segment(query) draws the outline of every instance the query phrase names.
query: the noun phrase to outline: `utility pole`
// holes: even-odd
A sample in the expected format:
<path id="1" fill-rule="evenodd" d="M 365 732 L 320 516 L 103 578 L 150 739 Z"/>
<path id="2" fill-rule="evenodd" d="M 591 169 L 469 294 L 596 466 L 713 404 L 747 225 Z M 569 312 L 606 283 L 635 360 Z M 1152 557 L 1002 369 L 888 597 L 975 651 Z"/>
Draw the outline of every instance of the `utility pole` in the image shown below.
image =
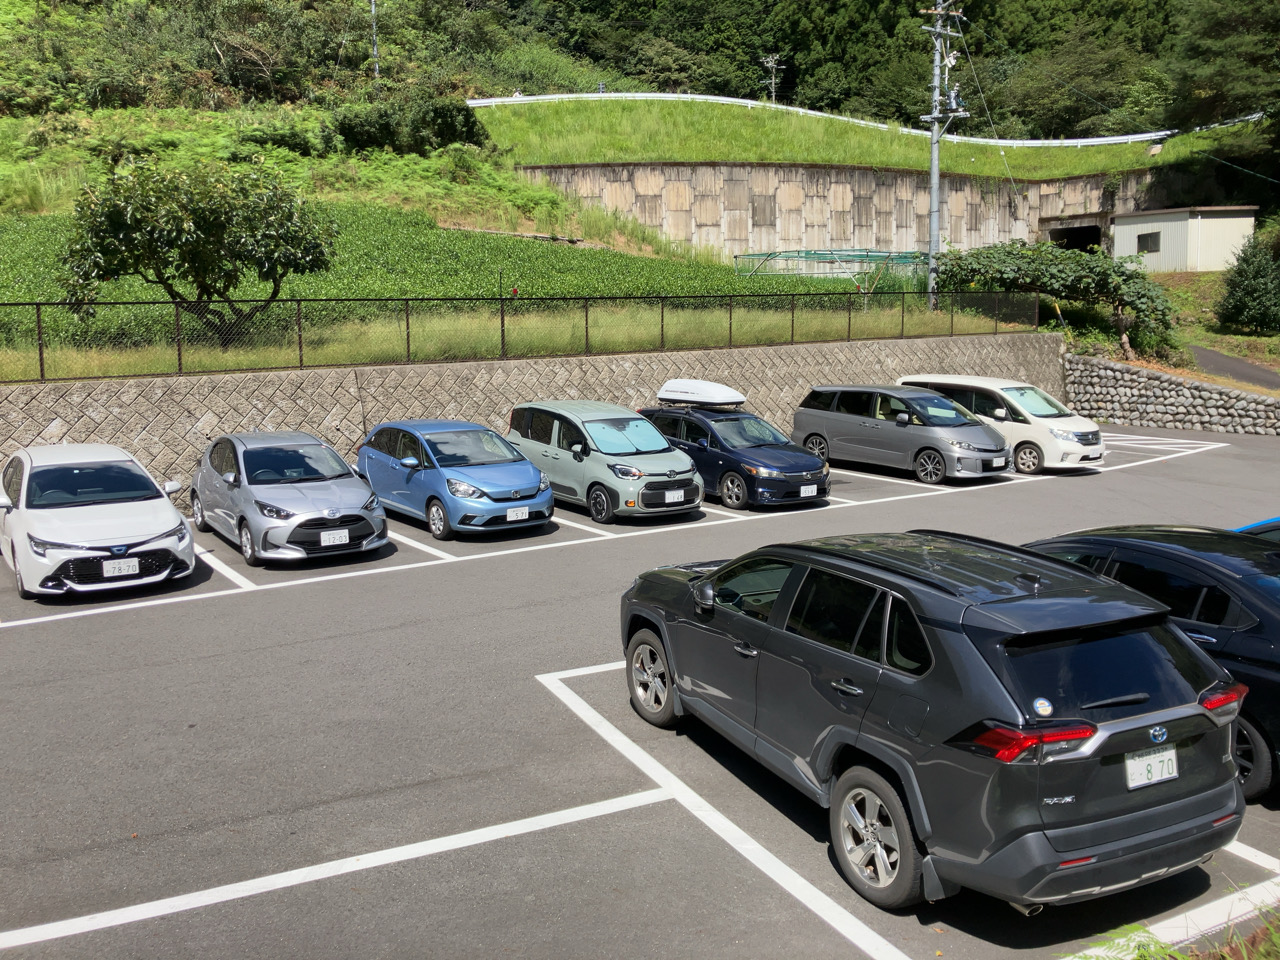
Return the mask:
<path id="1" fill-rule="evenodd" d="M 957 21 L 963 18 L 962 10 L 955 8 L 956 0 L 944 0 L 932 8 L 919 11 L 921 15 L 932 17 L 932 23 L 921 27 L 933 38 L 933 56 L 931 113 L 920 118 L 931 123 L 929 244 L 927 287 L 931 309 L 936 309 L 938 266 L 937 260 L 940 249 L 940 140 L 953 119 L 969 117 L 957 88 L 950 85 L 949 70 L 955 64 L 958 54 L 951 50 L 951 39 L 961 39 Z"/>
<path id="2" fill-rule="evenodd" d="M 761 85 L 765 86 L 769 89 L 771 101 L 776 104 L 777 72 L 785 69 L 780 63 L 780 55 L 776 54 L 772 54 L 762 58 L 762 64 L 770 73 L 769 79 L 761 81 Z"/>
<path id="3" fill-rule="evenodd" d="M 379 79 L 379 64 L 377 40 L 376 0 L 370 0 L 371 8 L 372 34 L 372 53 L 374 65 L 374 75 L 375 79 Z"/>

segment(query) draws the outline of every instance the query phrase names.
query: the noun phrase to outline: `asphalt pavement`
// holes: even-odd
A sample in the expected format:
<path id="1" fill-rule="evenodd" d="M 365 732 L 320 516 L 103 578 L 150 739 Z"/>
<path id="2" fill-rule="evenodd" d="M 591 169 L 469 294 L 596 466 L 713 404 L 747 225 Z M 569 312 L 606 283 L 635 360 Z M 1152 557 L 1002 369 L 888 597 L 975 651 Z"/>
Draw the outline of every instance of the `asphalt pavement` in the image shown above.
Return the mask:
<path id="1" fill-rule="evenodd" d="M 1226 354 L 1205 347 L 1191 346 L 1191 350 L 1199 367 L 1208 373 L 1219 376 L 1228 377 L 1241 382 L 1280 391 L 1280 373 L 1244 359 Z"/>

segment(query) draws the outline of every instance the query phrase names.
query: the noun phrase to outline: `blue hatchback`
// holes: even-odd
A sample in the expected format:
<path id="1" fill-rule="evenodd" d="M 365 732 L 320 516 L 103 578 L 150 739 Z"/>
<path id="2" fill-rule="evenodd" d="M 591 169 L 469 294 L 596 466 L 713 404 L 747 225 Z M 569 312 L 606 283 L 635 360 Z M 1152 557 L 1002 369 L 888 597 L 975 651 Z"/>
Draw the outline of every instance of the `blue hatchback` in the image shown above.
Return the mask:
<path id="1" fill-rule="evenodd" d="M 425 519 L 435 539 L 448 539 L 456 533 L 476 533 L 539 526 L 549 521 L 553 514 L 553 497 L 548 477 L 495 431 L 476 423 L 450 420 L 416 420 L 385 423 L 373 429 L 358 450 L 357 468 L 387 508 Z"/>
<path id="2" fill-rule="evenodd" d="M 723 505 L 731 509 L 744 509 L 748 506 L 793 503 L 824 499 L 829 493 L 829 467 L 824 460 L 799 446 L 762 418 L 742 411 L 683 406 L 665 406 L 640 410 L 676 448 L 688 454 L 705 482 L 707 491 L 717 491 Z"/>

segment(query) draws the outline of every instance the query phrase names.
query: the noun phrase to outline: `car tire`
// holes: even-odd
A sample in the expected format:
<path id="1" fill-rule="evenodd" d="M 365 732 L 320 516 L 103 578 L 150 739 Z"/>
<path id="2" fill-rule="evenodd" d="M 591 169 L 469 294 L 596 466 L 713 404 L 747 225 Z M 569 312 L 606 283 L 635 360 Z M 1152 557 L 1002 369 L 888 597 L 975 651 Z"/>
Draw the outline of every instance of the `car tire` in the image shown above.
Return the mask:
<path id="1" fill-rule="evenodd" d="M 201 500 L 197 492 L 193 489 L 191 492 L 191 500 L 193 520 L 193 524 L 196 530 L 200 532 L 208 532 L 211 528 L 207 520 Z"/>
<path id="2" fill-rule="evenodd" d="M 34 599 L 34 594 L 26 589 L 18 563 L 15 550 L 12 558 L 15 581 L 15 586 L 18 597 L 24 600 Z"/>
<path id="3" fill-rule="evenodd" d="M 883 777 L 865 767 L 852 767 L 838 779 L 831 795 L 830 832 L 836 858 L 841 870 L 859 895 L 876 906 L 887 909 L 898 909 L 921 903 L 923 859 L 917 846 L 908 814 L 897 790 Z"/>
<path id="4" fill-rule="evenodd" d="M 639 715 L 650 724 L 663 728 L 674 727 L 676 720 L 673 684 L 662 641 L 652 631 L 645 629 L 637 632 L 628 643 L 626 657 L 628 687 L 632 704 Z"/>
<path id="5" fill-rule="evenodd" d="M 825 438 L 818 434 L 813 434 L 806 438 L 804 442 L 805 449 L 810 453 L 821 458 L 825 462 L 829 460 L 829 451 L 828 444 Z"/>
<path id="6" fill-rule="evenodd" d="M 1234 734 L 1234 753 L 1240 782 L 1245 800 L 1252 801 L 1261 797 L 1269 791 L 1272 784 L 1274 764 L 1272 748 L 1260 731 L 1248 720 L 1243 717 L 1237 717 Z"/>
<path id="7" fill-rule="evenodd" d="M 1042 472 L 1044 464 L 1043 452 L 1036 444 L 1027 442 L 1019 445 L 1014 451 L 1013 458 L 1016 472 L 1021 474 L 1034 475 Z"/>
<path id="8" fill-rule="evenodd" d="M 745 510 L 749 505 L 749 495 L 744 478 L 736 472 L 728 471 L 722 477 L 719 487 L 719 495 L 723 506 L 731 510 Z"/>
<path id="9" fill-rule="evenodd" d="M 913 462 L 913 469 L 917 480 L 925 484 L 932 485 L 940 484 L 946 476 L 946 464 L 941 454 L 931 448 L 927 448 L 917 453 Z"/>
<path id="10" fill-rule="evenodd" d="M 426 509 L 427 524 L 429 531 L 434 538 L 442 541 L 451 539 L 455 535 L 447 513 L 442 503 L 434 498 L 428 501 Z"/>
<path id="11" fill-rule="evenodd" d="M 592 520 L 600 524 L 608 524 L 612 522 L 614 517 L 614 509 L 612 500 L 606 488 L 596 483 L 588 490 L 587 503 Z"/>
<path id="12" fill-rule="evenodd" d="M 247 521 L 242 520 L 239 529 L 239 542 L 241 554 L 246 564 L 251 567 L 260 567 L 263 562 L 253 541 L 252 531 Z"/>

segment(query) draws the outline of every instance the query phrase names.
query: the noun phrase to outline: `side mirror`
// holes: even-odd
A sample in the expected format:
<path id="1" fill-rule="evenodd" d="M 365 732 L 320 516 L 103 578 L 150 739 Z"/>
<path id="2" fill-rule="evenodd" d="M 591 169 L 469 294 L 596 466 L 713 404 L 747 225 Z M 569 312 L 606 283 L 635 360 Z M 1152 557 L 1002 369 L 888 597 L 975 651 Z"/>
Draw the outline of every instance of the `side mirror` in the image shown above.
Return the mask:
<path id="1" fill-rule="evenodd" d="M 182 489 L 181 483 L 171 480 L 163 484 L 162 489 L 166 496 L 172 496 L 177 493 Z"/>
<path id="2" fill-rule="evenodd" d="M 230 486 L 235 486 L 237 482 L 236 474 L 233 472 L 226 472 L 221 475 L 221 479 Z"/>
<path id="3" fill-rule="evenodd" d="M 1008 419 L 1008 412 L 1006 408 L 1002 407 L 998 407 L 993 412 L 993 417 L 998 421 L 1003 421 Z"/>
<path id="4" fill-rule="evenodd" d="M 400 465 L 411 470 L 417 469 L 420 467 L 420 463 L 417 458 L 411 457 L 406 457 L 399 460 Z"/>
<path id="5" fill-rule="evenodd" d="M 910 421 L 910 415 L 904 412 L 899 412 L 895 418 L 896 422 L 901 425 L 907 425 Z"/>
<path id="6" fill-rule="evenodd" d="M 583 444 L 577 443 L 570 446 L 570 451 L 575 461 L 581 462 L 586 457 L 586 449 Z"/>
<path id="7" fill-rule="evenodd" d="M 709 445 L 707 438 L 700 438 L 697 442 L 697 446 L 703 450 L 707 450 Z"/>
<path id="8" fill-rule="evenodd" d="M 696 585 L 694 589 L 694 602 L 696 607 L 702 611 L 709 611 L 714 607 L 715 593 L 713 584 L 707 580 L 703 580 Z"/>

